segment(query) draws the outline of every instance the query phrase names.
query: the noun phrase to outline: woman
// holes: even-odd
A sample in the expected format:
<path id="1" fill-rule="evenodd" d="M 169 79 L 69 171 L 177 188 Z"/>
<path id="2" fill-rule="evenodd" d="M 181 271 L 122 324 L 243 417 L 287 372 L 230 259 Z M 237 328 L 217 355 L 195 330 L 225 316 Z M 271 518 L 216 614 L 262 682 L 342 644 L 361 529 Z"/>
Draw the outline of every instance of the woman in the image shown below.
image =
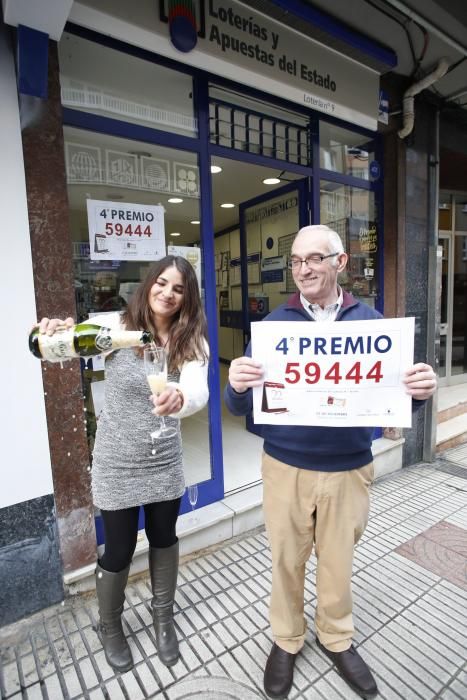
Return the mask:
<path id="1" fill-rule="evenodd" d="M 129 330 L 147 329 L 153 333 L 156 345 L 165 347 L 168 355 L 168 387 L 157 397 L 151 396 L 154 406 L 152 413 L 148 400 L 150 390 L 146 377 L 142 350 L 126 349 L 113 352 L 106 357 L 106 382 L 104 407 L 98 422 L 93 458 L 92 479 L 93 500 L 101 512 L 104 527 L 105 551 L 96 568 L 96 586 L 99 609 L 98 633 L 108 662 L 116 671 L 126 672 L 134 665 L 131 652 L 123 633 L 121 618 L 128 575 L 137 540 L 139 505 L 144 506 L 146 534 L 149 542 L 149 565 L 153 597 L 152 606 L 158 654 L 163 664 L 170 666 L 178 661 L 179 649 L 173 619 L 173 607 L 179 556 L 176 525 L 184 484 L 179 419 L 193 414 L 206 404 L 208 397 L 207 377 L 208 357 L 205 321 L 195 271 L 183 257 L 167 256 L 153 265 L 123 312 L 92 318 L 93 322 Z M 151 440 L 150 434 L 156 426 L 153 414 L 167 416 L 167 425 L 176 427 L 176 437 Z M 39 325 L 40 331 L 52 334 L 61 320 L 43 318 Z M 65 321 L 66 326 L 74 325 L 73 318 Z"/>

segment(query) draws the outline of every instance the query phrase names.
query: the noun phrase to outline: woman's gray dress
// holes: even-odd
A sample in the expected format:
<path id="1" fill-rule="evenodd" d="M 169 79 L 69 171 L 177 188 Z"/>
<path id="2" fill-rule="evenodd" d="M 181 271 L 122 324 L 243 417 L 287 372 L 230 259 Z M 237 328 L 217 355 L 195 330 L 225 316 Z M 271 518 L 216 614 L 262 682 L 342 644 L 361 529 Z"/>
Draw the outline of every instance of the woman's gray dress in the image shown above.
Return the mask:
<path id="1" fill-rule="evenodd" d="M 177 433 L 174 437 L 151 440 L 150 434 L 158 427 L 159 417 L 152 413 L 151 393 L 144 369 L 144 361 L 131 349 L 123 349 L 108 355 L 105 364 L 106 375 L 104 408 L 98 420 L 93 456 L 92 478 L 93 503 L 102 510 L 116 510 L 148 503 L 174 499 L 182 496 L 185 489 L 182 459 L 182 446 L 180 432 L 180 420 L 166 416 L 167 425 L 176 427 Z M 169 381 L 178 381 L 178 375 L 169 375 Z"/>

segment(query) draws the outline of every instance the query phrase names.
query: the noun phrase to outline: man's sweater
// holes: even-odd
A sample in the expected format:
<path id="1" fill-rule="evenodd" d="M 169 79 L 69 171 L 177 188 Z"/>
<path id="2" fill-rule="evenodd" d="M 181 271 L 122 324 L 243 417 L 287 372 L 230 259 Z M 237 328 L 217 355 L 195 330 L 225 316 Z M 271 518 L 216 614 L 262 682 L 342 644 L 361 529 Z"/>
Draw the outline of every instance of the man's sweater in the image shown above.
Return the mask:
<path id="1" fill-rule="evenodd" d="M 343 471 L 358 468 L 372 461 L 371 447 L 373 431 L 373 427 L 318 427 L 274 425 L 261 425 L 261 434 L 264 439 L 264 450 L 270 456 L 295 467 L 321 471 Z M 344 291 L 342 305 L 335 322 L 344 321 L 380 319 L 382 315 L 367 305 L 358 301 L 350 294 Z M 299 293 L 297 292 L 264 319 L 270 321 L 293 321 L 314 322 L 302 306 Z M 252 389 L 240 394 L 227 384 L 224 394 L 224 399 L 229 410 L 235 415 L 248 415 L 252 410 Z M 249 344 L 245 354 L 251 357 L 251 348 Z M 421 405 L 422 401 L 414 401 L 415 408 Z"/>

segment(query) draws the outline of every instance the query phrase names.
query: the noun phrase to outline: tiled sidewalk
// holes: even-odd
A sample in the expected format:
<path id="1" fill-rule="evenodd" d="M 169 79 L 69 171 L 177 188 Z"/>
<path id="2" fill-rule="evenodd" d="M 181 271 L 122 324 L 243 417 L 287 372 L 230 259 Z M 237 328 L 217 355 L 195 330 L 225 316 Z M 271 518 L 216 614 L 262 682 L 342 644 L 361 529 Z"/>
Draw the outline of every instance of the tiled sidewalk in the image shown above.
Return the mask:
<path id="1" fill-rule="evenodd" d="M 142 698 L 232 700 L 252 700 L 265 697 L 262 688 L 263 669 L 271 644 L 267 610 L 270 582 L 270 559 L 265 533 L 260 530 L 205 553 L 181 565 L 175 618 L 181 643 L 181 660 L 169 670 L 158 661 L 149 607 L 150 592 L 146 578 L 137 580 L 128 586 L 125 625 L 136 663 L 133 671 L 117 676 L 107 664 L 93 627 L 97 616 L 95 597 L 76 599 L 0 631 L 2 665 L 0 679 L 1 698 L 58 700 L 62 698 L 100 698 L 138 700 Z M 434 465 L 421 464 L 373 485 L 371 520 L 364 537 L 356 551 L 354 583 L 356 642 L 376 676 L 382 698 L 467 700 L 467 447 L 447 456 L 458 464 L 441 459 Z M 306 611 L 310 625 L 306 644 L 297 661 L 294 685 L 289 698 L 337 700 L 356 698 L 315 646 L 313 631 L 315 561 L 309 561 L 306 589 Z M 438 530 L 454 532 L 458 536 L 441 542 Z M 426 541 L 432 544 L 430 557 L 422 558 Z M 455 564 L 456 582 L 449 576 L 452 560 Z M 434 536 L 429 529 L 441 522 Z"/>

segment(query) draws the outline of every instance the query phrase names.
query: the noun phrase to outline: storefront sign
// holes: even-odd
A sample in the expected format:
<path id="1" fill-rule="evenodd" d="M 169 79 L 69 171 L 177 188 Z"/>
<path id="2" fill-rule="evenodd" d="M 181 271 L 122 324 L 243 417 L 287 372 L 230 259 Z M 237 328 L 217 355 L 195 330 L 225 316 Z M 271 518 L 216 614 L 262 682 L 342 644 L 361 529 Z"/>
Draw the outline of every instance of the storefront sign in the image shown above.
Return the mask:
<path id="1" fill-rule="evenodd" d="M 263 386 L 253 389 L 254 423 L 259 424 L 326 426 L 354 426 L 411 427 L 411 398 L 406 392 L 402 382 L 403 374 L 413 363 L 414 333 L 414 318 L 340 322 L 334 323 L 278 322 L 255 322 L 251 324 L 252 357 L 262 363 L 265 373 Z"/>
<path id="2" fill-rule="evenodd" d="M 376 128 L 379 98 L 379 77 L 376 72 L 353 61 L 317 42 L 233 0 L 201 0 L 203 4 L 204 27 L 200 27 L 196 49 L 188 53 L 178 51 L 178 57 L 200 67 L 258 88 L 339 118 L 371 128 Z M 224 65 L 218 67 L 212 59 L 217 59 L 220 65 L 228 62 L 228 74 Z M 249 75 L 243 75 L 239 68 L 245 69 Z"/>
<path id="3" fill-rule="evenodd" d="M 173 59 L 267 92 L 376 131 L 379 99 L 379 76 L 377 72 L 357 62 L 287 26 L 234 0 L 198 0 L 194 5 L 197 32 L 196 41 L 186 41 L 187 36 L 177 38 L 177 30 L 170 15 L 169 0 L 159 0 L 157 13 L 152 2 L 137 8 L 138 23 L 132 25 L 126 2 L 115 0 L 111 3 L 112 18 L 104 13 L 97 14 L 95 7 L 85 7 L 90 0 L 74 3 L 70 20 L 163 55 Z"/>
<path id="4" fill-rule="evenodd" d="M 164 225 L 164 210 L 162 206 L 156 206 L 104 201 L 88 199 L 87 204 L 88 222 L 91 260 L 118 260 L 153 261 L 164 257 L 166 253 Z"/>

